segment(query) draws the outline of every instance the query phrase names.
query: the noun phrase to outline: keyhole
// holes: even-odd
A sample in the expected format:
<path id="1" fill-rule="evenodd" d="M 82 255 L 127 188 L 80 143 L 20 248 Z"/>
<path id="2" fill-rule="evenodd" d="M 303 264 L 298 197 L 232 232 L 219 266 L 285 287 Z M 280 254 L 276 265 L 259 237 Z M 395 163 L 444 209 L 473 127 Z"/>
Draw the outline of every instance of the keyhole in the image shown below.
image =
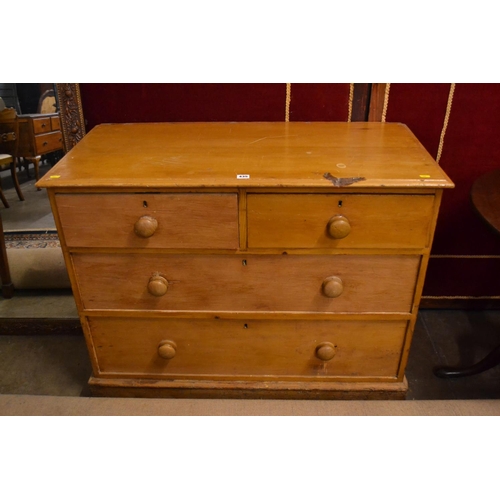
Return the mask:
<path id="1" fill-rule="evenodd" d="M 338 205 L 339 208 L 342 207 L 342 202 L 343 204 L 342 200 L 339 200 Z"/>
<path id="2" fill-rule="evenodd" d="M 242 264 L 243 266 L 247 266 L 247 260 L 242 260 Z"/>
<path id="3" fill-rule="evenodd" d="M 248 324 L 244 324 L 244 329 L 248 329 Z"/>
<path id="4" fill-rule="evenodd" d="M 143 206 L 144 208 L 148 208 L 148 204 L 147 201 L 143 201 Z"/>

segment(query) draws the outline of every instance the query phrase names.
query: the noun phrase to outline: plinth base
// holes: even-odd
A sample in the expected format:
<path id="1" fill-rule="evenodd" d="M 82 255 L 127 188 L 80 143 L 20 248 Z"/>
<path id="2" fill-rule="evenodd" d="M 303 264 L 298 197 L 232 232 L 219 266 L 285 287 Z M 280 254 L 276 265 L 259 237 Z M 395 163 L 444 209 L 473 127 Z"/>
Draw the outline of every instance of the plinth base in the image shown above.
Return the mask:
<path id="1" fill-rule="evenodd" d="M 229 399 L 316 399 L 363 400 L 390 399 L 401 400 L 405 399 L 408 388 L 406 377 L 402 382 L 299 382 L 274 381 L 270 382 L 179 380 L 174 381 L 139 379 L 107 379 L 92 377 L 88 380 L 92 396 L 114 397 L 157 398 L 206 398 Z"/>

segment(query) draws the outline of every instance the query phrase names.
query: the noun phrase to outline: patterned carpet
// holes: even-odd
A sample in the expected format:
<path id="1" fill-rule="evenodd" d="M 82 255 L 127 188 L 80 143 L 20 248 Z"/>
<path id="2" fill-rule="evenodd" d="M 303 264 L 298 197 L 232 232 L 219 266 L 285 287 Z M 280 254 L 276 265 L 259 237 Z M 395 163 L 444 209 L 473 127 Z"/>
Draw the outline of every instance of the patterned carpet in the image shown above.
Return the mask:
<path id="1" fill-rule="evenodd" d="M 6 231 L 4 234 L 7 249 L 31 249 L 54 248 L 60 248 L 60 243 L 57 231 L 53 230 L 32 230 L 28 231 Z"/>
<path id="2" fill-rule="evenodd" d="M 12 281 L 16 289 L 40 289 L 69 288 L 70 284 L 57 231 L 50 229 L 40 229 L 42 230 L 8 231 L 4 232 L 8 260 Z"/>

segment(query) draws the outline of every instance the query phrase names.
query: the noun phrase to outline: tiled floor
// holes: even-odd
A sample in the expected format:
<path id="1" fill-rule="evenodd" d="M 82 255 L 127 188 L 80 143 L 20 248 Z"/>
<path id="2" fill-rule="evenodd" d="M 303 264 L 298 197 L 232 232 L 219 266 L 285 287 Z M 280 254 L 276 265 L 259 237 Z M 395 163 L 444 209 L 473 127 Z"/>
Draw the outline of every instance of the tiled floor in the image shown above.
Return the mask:
<path id="1" fill-rule="evenodd" d="M 0 299 L 0 325 L 8 325 L 0 329 L 4 334 L 0 335 L 0 394 L 25 394 L 70 396 L 89 395 L 86 383 L 91 372 L 83 335 L 73 329 L 68 333 L 29 335 L 17 335 L 17 323 L 6 320 L 27 318 L 77 320 L 78 316 L 72 295 L 70 291 L 40 292 L 18 291 L 12 300 Z M 438 365 L 468 364 L 479 361 L 494 347 L 500 343 L 500 311 L 476 311 L 420 310 L 406 373 L 409 385 L 407 399 L 422 400 L 429 399 L 500 399 L 500 366 L 478 375 L 456 379 L 440 379 L 433 375 L 433 368 Z M 10 209 L 0 208 L 5 230 L 54 227 L 47 196 L 44 191 L 36 191 L 33 180 L 28 180 L 24 171 L 19 175 L 26 202 L 19 202 L 6 172 L 1 175 L 4 192 L 11 205 Z M 42 174 L 51 167 L 45 163 L 40 170 Z"/>
<path id="2" fill-rule="evenodd" d="M 500 399 L 500 366 L 474 376 L 452 379 L 442 379 L 434 376 L 432 369 L 436 366 L 446 366 L 469 365 L 479 361 L 500 343 L 500 311 L 421 310 L 415 331 L 406 374 L 409 382 L 408 399 Z"/>

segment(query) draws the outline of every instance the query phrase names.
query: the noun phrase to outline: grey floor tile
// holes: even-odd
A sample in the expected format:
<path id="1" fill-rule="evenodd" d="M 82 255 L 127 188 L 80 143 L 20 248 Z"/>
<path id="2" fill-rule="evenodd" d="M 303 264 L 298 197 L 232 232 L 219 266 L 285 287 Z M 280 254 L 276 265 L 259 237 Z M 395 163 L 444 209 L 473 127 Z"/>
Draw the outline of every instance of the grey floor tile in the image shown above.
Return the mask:
<path id="1" fill-rule="evenodd" d="M 16 290 L 13 297 L 9 299 L 0 298 L 0 318 L 38 318 L 71 319 L 78 318 L 78 314 L 74 298 L 72 294 L 71 290 Z"/>
<path id="2" fill-rule="evenodd" d="M 450 386 L 449 381 L 435 377 L 432 370 L 434 366 L 440 362 L 440 358 L 435 348 L 427 330 L 421 313 L 420 312 L 415 328 L 406 371 L 406 375 L 408 382 L 408 391 L 406 399 L 411 400 L 424 400 L 447 399 L 450 392 Z"/>
<path id="3" fill-rule="evenodd" d="M 91 368 L 83 336 L 65 335 L 12 336 L 8 335 L 1 335 L 0 343 L 0 393 L 9 394 L 79 396 L 86 384 L 91 373 Z"/>
<path id="4" fill-rule="evenodd" d="M 10 171 L 4 171 L 2 174 L 2 188 L 5 196 L 11 207 L 5 209 L 0 202 L 2 212 L 1 213 L 4 231 L 31 229 L 55 229 L 55 222 L 51 211 L 49 199 L 46 190 L 42 190 L 38 191 L 35 186 L 34 173 L 30 179 L 28 179 L 25 171 L 19 172 L 18 177 L 23 195 L 26 200 L 20 201 L 11 181 Z M 51 167 L 49 163 L 42 163 L 40 167 L 40 176 L 44 175 Z"/>
<path id="5" fill-rule="evenodd" d="M 479 361 L 500 343 L 500 311 L 454 311 L 438 310 L 428 311 L 422 317 L 440 359 L 439 365 L 450 366 L 468 366 Z M 447 380 L 450 387 L 450 399 L 481 399 L 500 398 L 500 365 L 487 371 L 477 375 Z"/>
<path id="6" fill-rule="evenodd" d="M 422 316 L 437 351 L 444 362 L 452 364 L 468 364 L 478 361 L 494 347 L 500 343 L 500 311 L 472 311 L 426 310 Z"/>

